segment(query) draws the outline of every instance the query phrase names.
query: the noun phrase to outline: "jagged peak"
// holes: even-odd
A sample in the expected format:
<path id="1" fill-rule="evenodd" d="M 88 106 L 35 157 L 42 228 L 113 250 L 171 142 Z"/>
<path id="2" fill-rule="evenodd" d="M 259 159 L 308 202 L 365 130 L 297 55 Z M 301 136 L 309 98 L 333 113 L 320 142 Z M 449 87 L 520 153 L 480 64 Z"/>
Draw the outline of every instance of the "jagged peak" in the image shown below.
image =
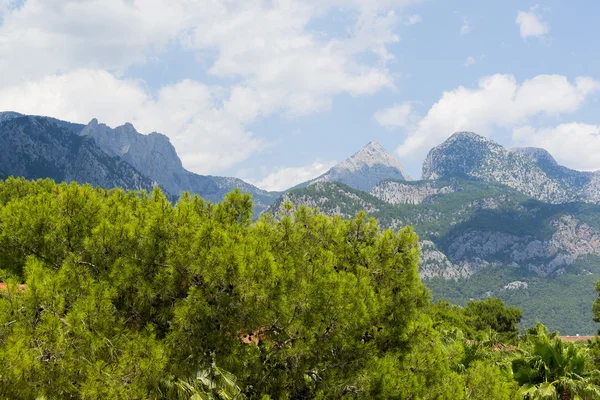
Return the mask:
<path id="1" fill-rule="evenodd" d="M 395 179 L 398 180 L 411 180 L 411 178 L 405 173 L 401 164 L 395 157 L 385 151 L 382 145 L 377 142 L 370 142 L 349 158 L 342 162 L 337 164 L 326 173 L 319 177 L 314 179 L 313 182 L 340 182 L 356 189 L 368 192 L 376 185 L 383 180 Z"/>
<path id="2" fill-rule="evenodd" d="M 386 152 L 385 151 L 383 147 L 379 142 L 375 141 L 371 141 L 360 150 L 370 150 Z"/>
<path id="3" fill-rule="evenodd" d="M 397 168 L 405 175 L 401 164 L 395 157 L 385 151 L 385 150 L 381 144 L 375 141 L 371 141 L 357 152 L 343 162 L 339 163 L 336 167 L 350 169 L 354 169 L 359 168 L 365 165 L 369 167 L 378 164 L 384 165 Z"/>
<path id="4" fill-rule="evenodd" d="M 117 129 L 120 128 L 129 131 L 137 133 L 139 133 L 135 128 L 133 124 L 129 122 L 127 122 L 121 126 L 117 127 Z"/>

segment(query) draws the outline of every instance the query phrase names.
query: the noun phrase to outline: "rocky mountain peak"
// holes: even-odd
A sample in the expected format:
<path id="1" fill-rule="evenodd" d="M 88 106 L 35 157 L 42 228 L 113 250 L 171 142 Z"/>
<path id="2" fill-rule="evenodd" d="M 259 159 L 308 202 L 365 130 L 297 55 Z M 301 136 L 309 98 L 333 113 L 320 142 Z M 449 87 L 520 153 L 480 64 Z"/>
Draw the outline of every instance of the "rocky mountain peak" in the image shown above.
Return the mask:
<path id="1" fill-rule="evenodd" d="M 426 180 L 450 176 L 470 175 L 470 172 L 479 167 L 483 163 L 485 159 L 493 154 L 501 154 L 504 150 L 502 146 L 484 137 L 471 132 L 456 132 L 443 143 L 433 148 L 428 154 L 423 164 L 422 177 Z"/>
<path id="2" fill-rule="evenodd" d="M 80 132 L 80 136 L 92 137 L 101 148 L 110 155 L 121 157 L 151 179 L 162 183 L 168 192 L 178 194 L 182 191 L 173 175 L 182 174 L 186 172 L 183 168 L 181 161 L 169 140 L 166 136 L 158 134 L 145 135 L 138 132 L 130 122 L 113 129 L 94 119 Z"/>
<path id="3" fill-rule="evenodd" d="M 393 156 L 385 151 L 385 149 L 377 142 L 372 141 L 346 160 L 331 168 L 328 172 L 312 181 L 313 182 L 340 182 L 356 189 L 368 192 L 373 189 L 376 185 L 385 180 L 412 180 L 405 172 L 400 162 Z"/>
<path id="4" fill-rule="evenodd" d="M 473 133 L 461 132 L 453 135 L 443 143 L 430 151 L 423 165 L 423 179 L 441 179 L 459 176 L 465 176 L 489 182 L 493 182 L 508 186 L 536 199 L 546 202 L 561 203 L 581 200 L 597 203 L 600 199 L 600 191 L 592 173 L 575 171 L 559 165 L 547 151 L 535 148 L 507 149 L 497 143 Z"/>
<path id="5" fill-rule="evenodd" d="M 378 142 L 372 141 L 362 148 L 360 150 L 343 162 L 335 166 L 334 169 L 347 169 L 351 171 L 355 171 L 359 170 L 365 166 L 370 167 L 377 165 L 387 166 L 398 169 L 404 177 L 403 180 L 410 180 L 403 170 L 403 168 L 399 161 L 393 156 L 385 151 L 385 149 Z"/>
<path id="6" fill-rule="evenodd" d="M 450 141 L 457 140 L 469 140 L 479 142 L 483 142 L 494 143 L 493 141 L 479 134 L 469 131 L 458 131 L 454 133 L 453 133 L 448 140 Z"/>
<path id="7" fill-rule="evenodd" d="M 174 147 L 167 136 L 156 132 L 145 134 L 140 134 L 130 122 L 113 129 L 93 119 L 89 124 L 80 131 L 79 135 L 93 138 L 99 147 L 109 155 L 120 157 L 153 181 L 159 183 L 161 187 L 171 194 L 176 196 L 185 191 L 201 194 L 207 200 L 216 202 L 221 200 L 224 194 L 236 188 L 254 195 L 255 209 L 259 212 L 274 200 L 274 195 L 263 191 L 237 178 L 211 177 L 195 174 L 185 169 Z"/>

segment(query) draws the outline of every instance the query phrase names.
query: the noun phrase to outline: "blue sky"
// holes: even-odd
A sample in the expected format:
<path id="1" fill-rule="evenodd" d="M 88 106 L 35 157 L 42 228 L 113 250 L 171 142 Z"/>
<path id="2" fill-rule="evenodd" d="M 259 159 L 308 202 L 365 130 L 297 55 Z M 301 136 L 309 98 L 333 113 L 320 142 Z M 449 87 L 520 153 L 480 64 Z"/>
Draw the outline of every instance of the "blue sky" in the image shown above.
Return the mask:
<path id="1" fill-rule="evenodd" d="M 370 141 L 379 141 L 404 164 L 411 177 L 419 179 L 422 161 L 428 150 L 458 130 L 472 130 L 508 146 L 534 146 L 547 148 L 560 162 L 575 169 L 600 170 L 600 116 L 598 112 L 600 87 L 600 27 L 597 23 L 600 3 L 593 1 L 525 1 L 359 0 L 169 0 L 0 0 L 0 109 L 47 115 L 85 123 L 95 117 L 113 127 L 130 121 L 143 133 L 158 131 L 170 136 L 186 167 L 198 173 L 239 176 L 267 189 L 283 189 L 322 173 L 335 162 L 343 160 Z"/>

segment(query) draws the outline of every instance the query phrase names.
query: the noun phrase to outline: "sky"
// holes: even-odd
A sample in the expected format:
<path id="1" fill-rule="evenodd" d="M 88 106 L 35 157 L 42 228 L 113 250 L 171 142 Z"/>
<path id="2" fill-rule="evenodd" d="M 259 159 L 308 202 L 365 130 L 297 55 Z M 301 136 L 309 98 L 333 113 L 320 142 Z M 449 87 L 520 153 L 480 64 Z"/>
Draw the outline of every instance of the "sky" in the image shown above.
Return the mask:
<path id="1" fill-rule="evenodd" d="M 474 131 L 508 147 L 531 146 L 546 148 L 562 165 L 581 170 L 600 170 L 600 24 L 600 2 L 592 0 L 557 1 L 403 0 L 0 0 L 0 110 L 50 116 L 84 124 L 95 118 L 113 127 L 130 122 L 142 133 L 159 132 L 169 136 L 186 168 L 197 173 L 240 177 L 266 190 L 281 190 L 317 176 L 372 141 L 378 141 L 401 162 L 413 179 L 420 179 L 422 163 L 429 150 L 457 131 Z"/>

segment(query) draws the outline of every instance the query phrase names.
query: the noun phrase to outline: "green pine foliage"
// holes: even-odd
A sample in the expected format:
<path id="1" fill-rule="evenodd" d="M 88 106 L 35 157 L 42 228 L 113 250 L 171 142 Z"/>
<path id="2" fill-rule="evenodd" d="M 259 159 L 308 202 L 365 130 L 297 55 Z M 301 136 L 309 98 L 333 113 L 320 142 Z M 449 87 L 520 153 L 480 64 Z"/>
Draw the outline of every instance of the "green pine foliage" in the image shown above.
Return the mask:
<path id="1" fill-rule="evenodd" d="M 506 186 L 462 177 L 432 181 L 437 188 L 452 187 L 455 192 L 433 195 L 421 204 L 388 204 L 369 194 L 348 187 L 340 183 L 321 183 L 290 192 L 288 196 L 295 204 L 308 200 L 323 212 L 351 217 L 361 210 L 369 210 L 369 215 L 377 219 L 381 226 L 394 228 L 411 225 L 421 239 L 430 240 L 445 254 L 450 254 L 450 248 L 457 238 L 474 231 L 506 234 L 531 240 L 547 241 L 557 229 L 552 222 L 562 216 L 572 215 L 595 230 L 600 230 L 600 207 L 594 204 L 580 203 L 549 204 L 534 200 Z M 579 257 L 574 263 L 560 268 L 564 274 L 537 275 L 525 267 L 515 268 L 508 248 L 493 254 L 486 254 L 485 260 L 494 264 L 465 279 L 447 280 L 437 278 L 424 280 L 435 299 L 447 300 L 455 304 L 465 305 L 470 299 L 481 300 L 490 296 L 500 298 L 509 305 L 517 307 L 523 311 L 523 326 L 530 326 L 539 321 L 552 329 L 567 334 L 592 334 L 597 330 L 588 306 L 594 297 L 594 284 L 600 277 L 600 257 L 592 255 Z M 522 281 L 528 284 L 528 289 L 504 290 L 505 285 L 515 281 Z M 494 207 L 488 209 L 476 205 L 485 201 L 494 201 Z M 424 181 L 402 182 L 403 185 L 421 185 Z M 526 262 L 549 261 L 541 257 Z M 466 255 L 478 258 L 476 253 Z M 457 263 L 462 260 L 452 260 Z"/>
<path id="2" fill-rule="evenodd" d="M 516 399 L 522 382 L 513 378 L 512 353 L 499 345 L 520 344 L 515 332 L 521 313 L 497 300 L 478 301 L 462 308 L 445 303 L 433 304 L 428 290 L 418 279 L 419 241 L 412 228 L 381 231 L 375 220 L 360 212 L 351 220 L 328 217 L 303 207 L 293 212 L 286 206 L 280 219 L 266 214 L 253 223 L 251 197 L 234 190 L 220 204 L 211 204 L 198 197 L 185 194 L 174 205 L 157 189 L 150 193 L 109 190 L 42 180 L 34 182 L 12 178 L 0 183 L 0 282 L 7 284 L 0 289 L 0 398 L 21 399 L 326 399 Z M 594 387 L 593 375 L 586 372 L 595 365 L 591 360 L 583 366 L 586 380 L 573 383 Z"/>

